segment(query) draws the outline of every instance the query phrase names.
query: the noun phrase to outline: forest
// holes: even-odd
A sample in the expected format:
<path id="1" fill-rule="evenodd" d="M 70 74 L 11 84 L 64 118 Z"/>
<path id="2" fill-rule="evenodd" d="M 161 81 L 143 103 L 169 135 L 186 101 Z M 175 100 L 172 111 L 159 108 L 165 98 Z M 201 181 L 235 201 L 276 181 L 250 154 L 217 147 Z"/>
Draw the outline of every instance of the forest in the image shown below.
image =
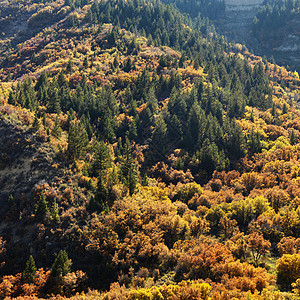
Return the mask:
<path id="1" fill-rule="evenodd" d="M 291 71 L 249 51 L 245 45 L 230 42 L 216 31 L 212 22 L 225 10 L 223 1 L 139 0 L 16 0 L 0 3 L 0 156 L 0 299 L 174 299 L 209 299 L 294 300 L 300 298 L 300 108 L 300 81 L 298 71 Z M 279 9 L 275 2 L 260 12 L 254 25 L 256 32 L 266 31 L 272 19 L 271 12 Z M 297 1 L 286 1 L 286 14 L 292 14 Z"/>

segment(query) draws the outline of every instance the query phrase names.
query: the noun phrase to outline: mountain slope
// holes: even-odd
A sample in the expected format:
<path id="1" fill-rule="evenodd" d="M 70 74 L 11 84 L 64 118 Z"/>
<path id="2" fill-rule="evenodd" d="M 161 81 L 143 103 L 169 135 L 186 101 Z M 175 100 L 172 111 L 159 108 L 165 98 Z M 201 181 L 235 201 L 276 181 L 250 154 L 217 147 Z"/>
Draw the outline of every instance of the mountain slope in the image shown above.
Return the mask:
<path id="1" fill-rule="evenodd" d="M 207 21 L 200 18 L 193 22 L 173 7 L 158 1 L 76 1 L 26 1 L 26 6 L 10 4 L 7 9 L 15 9 L 33 27 L 24 34 L 22 43 L 2 53 L 0 74 L 2 87 L 0 111 L 0 196 L 2 201 L 0 229 L 0 296 L 50 298 L 51 294 L 69 297 L 90 288 L 98 290 L 73 297 L 104 299 L 152 299 L 159 296 L 164 299 L 233 299 L 267 299 L 284 297 L 283 291 L 288 291 L 288 297 L 296 299 L 298 274 L 291 271 L 299 256 L 298 238 L 299 232 L 299 112 L 297 101 L 299 97 L 299 76 L 256 56 L 239 44 L 230 44 L 217 34 Z"/>

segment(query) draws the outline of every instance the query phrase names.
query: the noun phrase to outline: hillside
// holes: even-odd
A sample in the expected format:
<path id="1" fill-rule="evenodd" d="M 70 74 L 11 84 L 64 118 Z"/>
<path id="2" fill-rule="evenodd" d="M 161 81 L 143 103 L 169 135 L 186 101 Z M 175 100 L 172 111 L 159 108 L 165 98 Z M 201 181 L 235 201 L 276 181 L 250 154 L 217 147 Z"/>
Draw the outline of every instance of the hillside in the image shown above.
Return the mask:
<path id="1" fill-rule="evenodd" d="M 33 299 L 37 298 L 116 299 L 298 299 L 300 291 L 299 196 L 300 98 L 300 84 L 299 75 L 253 54 L 241 44 L 231 44 L 219 35 L 207 19 L 192 15 L 193 6 L 187 7 L 184 1 L 176 1 L 177 8 L 168 0 L 52 1 L 25 0 L 1 3 L 1 28 L 0 79 L 1 83 L 0 108 L 0 298 Z M 204 0 L 200 3 L 205 17 L 213 18 L 224 6 Z"/>

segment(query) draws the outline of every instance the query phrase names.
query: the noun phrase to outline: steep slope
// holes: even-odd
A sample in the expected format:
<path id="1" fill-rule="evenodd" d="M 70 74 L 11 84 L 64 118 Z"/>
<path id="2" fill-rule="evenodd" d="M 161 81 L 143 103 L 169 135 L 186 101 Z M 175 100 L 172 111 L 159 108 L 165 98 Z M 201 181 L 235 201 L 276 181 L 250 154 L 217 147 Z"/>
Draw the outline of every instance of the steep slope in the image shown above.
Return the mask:
<path id="1" fill-rule="evenodd" d="M 35 186 L 44 181 L 52 180 L 57 174 L 51 166 L 55 160 L 55 154 L 49 145 L 42 142 L 35 134 L 29 123 L 32 117 L 30 113 L 20 110 L 16 110 L 10 106 L 1 106 L 0 132 L 1 140 L 0 139 L 1 165 L 0 177 L 1 179 L 1 188 L 0 197 L 6 205 L 5 201 L 10 194 L 14 194 L 16 198 L 21 198 L 22 195 L 32 197 L 32 192 Z M 8 208 L 4 204 L 3 209 Z"/>

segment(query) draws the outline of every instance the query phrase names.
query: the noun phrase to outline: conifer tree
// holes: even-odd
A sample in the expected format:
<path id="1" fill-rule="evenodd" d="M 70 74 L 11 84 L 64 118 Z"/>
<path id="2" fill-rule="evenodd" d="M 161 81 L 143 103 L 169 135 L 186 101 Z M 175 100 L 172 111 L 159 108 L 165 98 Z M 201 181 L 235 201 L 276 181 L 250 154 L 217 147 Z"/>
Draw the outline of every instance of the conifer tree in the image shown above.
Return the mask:
<path id="1" fill-rule="evenodd" d="M 92 9 L 89 9 L 85 17 L 86 22 L 91 23 L 93 22 L 93 14 L 91 10 Z"/>
<path id="2" fill-rule="evenodd" d="M 37 270 L 34 259 L 32 255 L 30 255 L 28 260 L 27 260 L 25 269 L 22 274 L 22 278 L 26 280 L 27 282 L 32 283 L 35 276 L 35 274 Z"/>
<path id="3" fill-rule="evenodd" d="M 62 71 L 58 74 L 57 81 L 58 85 L 61 87 L 67 84 L 66 78 L 64 72 Z"/>
<path id="4" fill-rule="evenodd" d="M 148 106 L 151 111 L 152 112 L 156 112 L 157 110 L 158 105 L 158 101 L 155 94 L 155 90 L 154 86 L 151 86 L 146 96 L 147 108 Z"/>
<path id="5" fill-rule="evenodd" d="M 114 58 L 113 62 L 113 66 L 114 68 L 118 68 L 119 67 L 119 63 L 118 56 L 117 54 Z"/>
<path id="6" fill-rule="evenodd" d="M 16 94 L 12 91 L 10 91 L 8 99 L 8 103 L 14 105 L 16 105 Z"/>
<path id="7" fill-rule="evenodd" d="M 71 271 L 71 262 L 66 251 L 61 249 L 55 260 L 52 266 L 51 273 L 51 274 L 53 277 L 64 276 L 67 274 Z"/>
<path id="8" fill-rule="evenodd" d="M 88 137 L 87 133 L 85 129 L 80 123 L 76 122 L 72 122 L 70 125 L 68 135 L 68 148 L 67 150 L 69 158 L 71 161 L 82 158 L 86 150 L 86 148 L 88 144 Z"/>
<path id="9" fill-rule="evenodd" d="M 73 62 L 71 59 L 69 59 L 66 69 L 67 72 L 70 73 L 72 71 L 74 63 Z"/>
<path id="10" fill-rule="evenodd" d="M 286 103 L 284 103 L 282 110 L 282 114 L 286 114 L 288 110 L 287 107 Z"/>
<path id="11" fill-rule="evenodd" d="M 131 146 L 128 138 L 126 136 L 126 141 L 124 147 L 124 154 L 122 163 L 121 168 L 121 179 L 126 187 L 129 189 L 129 194 L 132 196 L 136 188 L 137 182 L 137 174 L 136 165 L 134 161 L 134 159 L 132 155 L 132 146 Z"/>
<path id="12" fill-rule="evenodd" d="M 134 119 L 133 122 L 132 121 L 129 125 L 128 135 L 131 140 L 135 140 L 136 139 L 138 134 L 137 129 L 136 121 Z"/>
<path id="13" fill-rule="evenodd" d="M 107 203 L 109 193 L 106 184 L 104 183 L 104 179 L 103 174 L 100 174 L 98 177 L 97 189 L 96 192 L 95 197 L 92 198 L 90 204 L 90 208 L 93 210 L 103 211 L 108 204 Z"/>
<path id="14" fill-rule="evenodd" d="M 49 87 L 48 86 L 49 83 L 47 73 L 44 71 L 43 71 L 40 76 L 34 88 L 35 88 L 36 92 L 37 91 L 41 88 Z"/>
<path id="15" fill-rule="evenodd" d="M 183 66 L 183 64 L 186 58 L 184 52 L 181 56 L 178 64 L 181 69 Z"/>
<path id="16" fill-rule="evenodd" d="M 68 117 L 67 122 L 68 120 L 68 124 L 69 126 L 74 119 L 75 119 L 74 110 L 71 108 L 68 112 Z"/>
<path id="17" fill-rule="evenodd" d="M 58 205 L 56 201 L 56 199 L 54 199 L 53 203 L 50 210 L 51 217 L 53 222 L 58 223 L 60 222 L 60 218 L 58 213 L 59 213 Z"/>
<path id="18" fill-rule="evenodd" d="M 36 114 L 35 115 L 34 120 L 32 124 L 32 128 L 36 131 L 38 131 L 40 127 L 40 122 Z"/>
<path id="19" fill-rule="evenodd" d="M 106 204 L 109 192 L 106 184 L 104 179 L 105 179 L 107 174 L 107 170 L 111 165 L 111 158 L 108 147 L 106 146 L 104 142 L 100 142 L 96 147 L 95 159 L 92 168 L 92 174 L 98 178 L 97 188 L 95 197 L 91 199 L 90 206 L 91 210 L 97 210 L 102 211 Z"/>
<path id="20" fill-rule="evenodd" d="M 296 137 L 294 129 L 292 129 L 290 135 L 290 141 L 291 145 L 295 145 L 296 143 Z"/>
<path id="21" fill-rule="evenodd" d="M 123 68 L 124 72 L 130 72 L 132 70 L 133 66 L 134 66 L 132 61 L 130 57 L 129 56 L 123 65 Z"/>
<path id="22" fill-rule="evenodd" d="M 60 99 L 58 93 L 58 89 L 56 88 L 55 87 L 50 98 L 48 110 L 50 113 L 54 113 L 59 114 L 61 112 L 61 108 Z"/>
<path id="23" fill-rule="evenodd" d="M 37 219 L 37 220 L 41 221 L 44 217 L 49 211 L 47 204 L 46 198 L 44 192 L 42 192 L 40 196 L 39 200 L 36 205 L 35 211 L 35 215 Z"/>
<path id="24" fill-rule="evenodd" d="M 262 149 L 262 147 L 260 137 L 258 131 L 256 132 L 254 132 L 253 127 L 250 133 L 250 136 L 248 144 L 249 146 L 249 150 L 250 150 L 252 154 L 257 153 L 259 153 Z"/>
<path id="25" fill-rule="evenodd" d="M 83 62 L 83 67 L 86 68 L 88 67 L 88 58 L 86 55 Z"/>
<path id="26" fill-rule="evenodd" d="M 105 172 L 105 170 L 111 166 L 111 158 L 108 147 L 107 147 L 103 141 L 101 141 L 96 147 L 95 153 L 95 157 L 94 162 L 92 167 L 93 175 L 95 175 L 97 177 Z"/>
<path id="27" fill-rule="evenodd" d="M 141 184 L 143 185 L 141 186 L 148 186 L 149 184 L 149 182 L 148 177 L 146 171 L 143 176 Z"/>
<path id="28" fill-rule="evenodd" d="M 52 136 L 53 135 L 57 138 L 59 138 L 61 135 L 62 128 L 61 130 L 59 119 L 57 114 L 56 117 L 54 125 L 52 132 Z"/>
<path id="29" fill-rule="evenodd" d="M 152 137 L 152 145 L 154 149 L 156 152 L 159 151 L 159 154 L 163 156 L 165 155 L 167 143 L 167 137 L 168 129 L 163 116 L 162 115 L 158 115 L 160 116 L 155 120 L 156 122 Z"/>

